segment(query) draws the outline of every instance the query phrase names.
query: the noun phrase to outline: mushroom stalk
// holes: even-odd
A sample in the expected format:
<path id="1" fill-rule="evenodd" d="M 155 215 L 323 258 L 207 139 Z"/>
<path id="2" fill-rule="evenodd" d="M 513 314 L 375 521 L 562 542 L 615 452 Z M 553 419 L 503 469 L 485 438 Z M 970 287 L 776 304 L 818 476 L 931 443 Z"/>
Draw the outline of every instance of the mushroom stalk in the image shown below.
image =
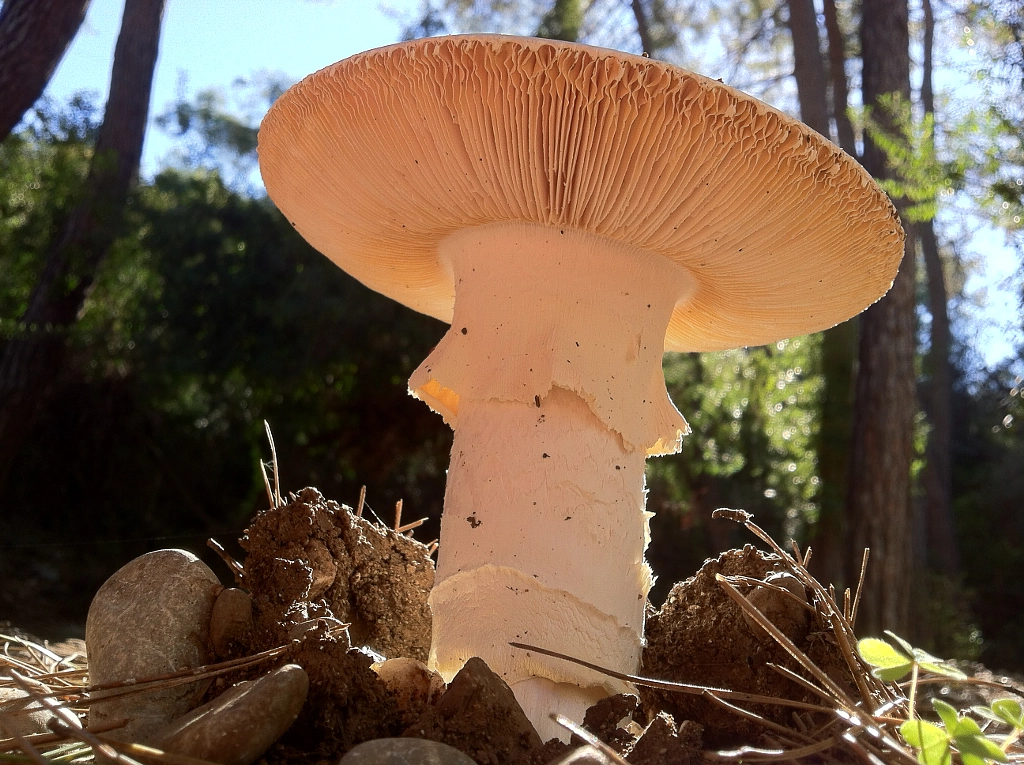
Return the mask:
<path id="1" fill-rule="evenodd" d="M 430 665 L 449 680 L 471 656 L 478 656 L 505 679 L 544 738 L 564 734 L 548 717 L 554 711 L 579 719 L 590 704 L 608 694 L 628 690 L 628 685 L 576 665 L 508 647 L 511 640 L 539 645 L 624 672 L 635 672 L 639 667 L 645 604 L 653 578 L 645 559 L 649 514 L 645 512 L 644 464 L 647 454 L 674 453 L 687 426 L 667 396 L 661 366 L 666 329 L 676 305 L 692 293 L 694 282 L 688 271 L 665 257 L 605 237 L 563 227 L 524 223 L 496 223 L 463 230 L 442 239 L 438 254 L 454 275 L 455 298 L 452 328 L 409 380 L 412 392 L 441 414 L 456 431 L 446 493 L 435 587 L 429 599 L 434 618 Z"/>

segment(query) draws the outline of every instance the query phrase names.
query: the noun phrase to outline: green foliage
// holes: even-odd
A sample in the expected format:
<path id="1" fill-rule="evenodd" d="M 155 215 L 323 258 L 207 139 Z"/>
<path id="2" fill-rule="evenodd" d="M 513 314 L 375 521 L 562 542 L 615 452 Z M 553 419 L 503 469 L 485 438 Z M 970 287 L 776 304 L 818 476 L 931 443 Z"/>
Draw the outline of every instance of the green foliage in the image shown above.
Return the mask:
<path id="1" fill-rule="evenodd" d="M 580 0 L 554 0 L 552 6 L 542 17 L 536 32 L 536 37 L 574 42 L 578 40 L 583 19 L 583 10 Z"/>
<path id="2" fill-rule="evenodd" d="M 661 514 L 650 555 L 669 583 L 685 576 L 724 540 L 707 538 L 691 556 L 680 556 L 678 546 L 685 543 L 670 527 L 709 530 L 712 510 L 723 506 L 743 508 L 754 513 L 771 534 L 795 536 L 816 519 L 819 482 L 813 445 L 818 426 L 818 402 L 822 384 L 819 372 L 820 335 L 781 341 L 771 346 L 701 354 L 667 354 L 663 363 L 668 390 L 676 405 L 692 427 L 680 454 L 648 461 L 649 508 Z"/>
<path id="3" fill-rule="evenodd" d="M 865 108 L 856 117 L 873 142 L 885 152 L 888 165 L 894 172 L 893 177 L 878 182 L 893 199 L 904 199 L 909 202 L 902 212 L 910 222 L 922 222 L 934 218 L 938 210 L 938 199 L 951 193 L 961 184 L 969 158 L 962 154 L 943 161 L 936 155 L 934 115 L 926 113 L 921 120 L 914 119 L 910 103 L 896 94 L 885 94 L 880 97 L 877 109 L 881 116 Z"/>
<path id="4" fill-rule="evenodd" d="M 973 615 L 985 639 L 979 659 L 988 666 L 1008 669 L 1021 667 L 1021 647 L 1024 643 L 1024 590 L 1020 585 L 1024 563 L 1024 515 L 1020 512 L 1024 499 L 1024 430 L 1024 376 L 1018 371 L 1024 364 L 1024 358 L 1018 357 L 969 380 L 961 380 L 954 392 L 954 513 L 964 567 L 964 584 L 974 595 L 972 602 Z"/>
<path id="5" fill-rule="evenodd" d="M 157 544 L 184 546 L 200 553 L 211 533 L 230 545 L 254 510 L 266 503 L 257 464 L 267 454 L 262 419 L 274 426 L 284 490 L 315 484 L 334 499 L 352 502 L 366 483 L 370 507 L 388 506 L 401 498 L 423 515 L 439 516 L 451 433 L 439 418 L 406 394 L 406 378 L 442 335 L 441 323 L 411 312 L 356 283 L 303 241 L 268 199 L 235 191 L 204 162 L 167 170 L 134 190 L 121 235 L 102 269 L 71 337 L 71 358 L 3 488 L 2 537 L 30 546 L 4 552 L 4 565 L 56 571 L 62 619 L 83 616 L 89 595 L 117 565 Z M 0 307 L 5 328 L 14 328 L 39 270 L 53 225 L 74 198 L 90 156 L 87 133 L 60 134 L 64 116 L 54 112 L 0 146 L 0 206 L 19 221 L 0 230 Z M 0 588 L 0 609 L 14 614 L 6 588 Z"/>
<path id="6" fill-rule="evenodd" d="M 178 167 L 203 168 L 223 176 L 231 188 L 250 193 L 255 191 L 248 178 L 256 169 L 257 124 L 260 118 L 277 98 L 291 84 L 285 74 L 262 72 L 250 78 L 236 78 L 230 89 L 212 88 L 203 90 L 190 99 L 182 92 L 170 108 L 155 118 L 156 125 L 178 140 L 172 160 Z"/>
<path id="7" fill-rule="evenodd" d="M 906 742 L 918 750 L 918 758 L 922 765 L 951 765 L 950 737 L 944 729 L 936 725 L 918 718 L 904 722 L 900 727 L 900 732 Z"/>
<path id="8" fill-rule="evenodd" d="M 932 698 L 932 705 L 942 724 L 938 725 L 918 718 L 914 707 L 919 671 L 956 681 L 967 679 L 965 675 L 953 666 L 915 647 L 891 632 L 886 632 L 893 643 L 874 638 L 860 639 L 857 647 L 861 658 L 874 668 L 873 674 L 884 681 L 895 682 L 912 675 L 908 697 L 908 718 L 899 728 L 901 735 L 917 751 L 918 761 L 924 765 L 950 765 L 954 751 L 964 765 L 983 765 L 987 762 L 1008 762 L 1006 751 L 1024 729 L 1024 716 L 1018 703 L 1012 700 L 995 701 L 990 707 L 976 707 L 972 710 L 981 717 L 1008 725 L 1011 730 L 1000 746 L 991 740 L 972 717 L 960 715 L 953 706 L 937 698 Z"/>
<path id="9" fill-rule="evenodd" d="M 81 182 L 87 172 L 91 151 L 90 143 L 98 127 L 97 112 L 88 96 L 78 94 L 65 108 L 59 109 L 46 100 L 37 106 L 24 129 L 10 136 L 0 147 L 0 254 L 3 278 L 0 287 L 0 339 L 18 331 L 16 319 L 24 312 L 31 291 L 42 265 L 52 232 L 75 202 Z"/>
<path id="10" fill-rule="evenodd" d="M 1020 97 L 1024 78 L 1024 24 L 1019 3 L 982 0 L 963 3 L 958 15 L 966 25 L 959 26 L 957 44 L 969 53 L 962 73 L 969 79 L 970 101 L 948 119 L 944 127 L 951 144 L 967 157 L 965 184 L 972 210 L 991 223 L 1004 229 L 1019 249 L 1022 245 L 1020 235 L 1024 230 L 1024 111 Z"/>

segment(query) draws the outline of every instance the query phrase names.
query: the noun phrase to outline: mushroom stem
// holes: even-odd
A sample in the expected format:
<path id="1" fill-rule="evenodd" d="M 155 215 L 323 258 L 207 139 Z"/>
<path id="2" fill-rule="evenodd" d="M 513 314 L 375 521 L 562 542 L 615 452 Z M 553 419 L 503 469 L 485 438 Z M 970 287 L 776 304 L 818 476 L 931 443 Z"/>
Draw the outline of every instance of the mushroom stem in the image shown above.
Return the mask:
<path id="1" fill-rule="evenodd" d="M 591 702 L 629 686 L 575 665 L 509 648 L 510 640 L 537 644 L 624 672 L 636 672 L 639 663 L 645 603 L 653 578 L 644 558 L 648 535 L 643 469 L 647 454 L 674 453 L 687 426 L 667 396 L 661 369 L 665 332 L 675 305 L 693 292 L 693 280 L 685 269 L 654 253 L 593 234 L 538 224 L 500 223 L 464 230 L 442 240 L 439 256 L 454 272 L 456 295 L 452 328 L 410 379 L 410 390 L 442 415 L 455 430 L 435 584 L 430 601 L 434 620 L 430 665 L 449 680 L 471 656 L 480 656 L 510 684 L 540 733 L 548 738 L 563 733 L 548 718 L 552 711 L 579 718 Z"/>

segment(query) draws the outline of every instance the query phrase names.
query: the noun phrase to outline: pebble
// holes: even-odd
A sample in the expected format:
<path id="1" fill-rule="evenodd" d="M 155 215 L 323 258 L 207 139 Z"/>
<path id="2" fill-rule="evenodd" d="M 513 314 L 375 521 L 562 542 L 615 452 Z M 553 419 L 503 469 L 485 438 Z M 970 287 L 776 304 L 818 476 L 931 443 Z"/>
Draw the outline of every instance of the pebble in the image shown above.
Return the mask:
<path id="1" fill-rule="evenodd" d="M 309 686 L 308 678 L 304 670 L 296 664 L 287 664 L 254 681 L 239 683 L 219 696 L 176 721 L 156 738 L 157 747 L 170 753 L 226 765 L 251 765 L 286 732 L 298 716 L 305 702 Z"/>
<path id="2" fill-rule="evenodd" d="M 400 712 L 418 709 L 427 705 L 435 704 L 445 690 L 445 683 L 439 674 L 430 670 L 420 661 L 405 656 L 374 663 L 371 667 L 392 695 Z"/>
<path id="3" fill-rule="evenodd" d="M 212 610 L 210 626 L 210 635 L 213 648 L 218 657 L 229 657 L 232 647 L 243 641 L 251 627 L 253 608 L 250 593 L 237 588 L 225 588 L 217 597 Z"/>
<path id="4" fill-rule="evenodd" d="M 222 588 L 216 575 L 194 555 L 182 550 L 162 550 L 146 554 L 126 564 L 106 581 L 94 597 L 87 616 L 86 636 L 91 684 L 96 685 L 136 680 L 168 674 L 204 665 L 211 660 L 209 627 L 214 600 Z M 125 719 L 128 724 L 106 734 L 115 739 L 147 743 L 152 735 L 195 706 L 211 682 L 205 680 L 149 692 L 137 692 L 91 703 L 89 715 L 90 726 Z"/>
<path id="5" fill-rule="evenodd" d="M 19 701 L 31 695 L 27 692 L 19 688 L 7 687 L 0 687 L 0 709 L 5 714 L 0 720 L 0 736 L 27 735 L 50 732 L 47 726 L 48 721 L 53 717 L 53 713 L 42 709 L 38 700 L 27 705 L 28 710 L 35 711 L 25 711 L 25 706 Z"/>
<path id="6" fill-rule="evenodd" d="M 771 573 L 763 581 L 788 591 L 794 595 L 795 599 L 780 591 L 763 587 L 756 587 L 747 593 L 747 600 L 755 606 L 776 626 L 788 637 L 798 644 L 807 636 L 810 628 L 810 611 L 803 605 L 807 598 L 806 588 L 793 574 L 784 571 Z M 744 610 L 743 619 L 756 635 L 765 635 L 765 639 L 769 639 L 761 626 Z"/>
<path id="7" fill-rule="evenodd" d="M 476 765 L 475 761 L 459 750 L 439 742 L 413 738 L 383 738 L 364 742 L 354 747 L 341 758 L 339 765 Z"/>

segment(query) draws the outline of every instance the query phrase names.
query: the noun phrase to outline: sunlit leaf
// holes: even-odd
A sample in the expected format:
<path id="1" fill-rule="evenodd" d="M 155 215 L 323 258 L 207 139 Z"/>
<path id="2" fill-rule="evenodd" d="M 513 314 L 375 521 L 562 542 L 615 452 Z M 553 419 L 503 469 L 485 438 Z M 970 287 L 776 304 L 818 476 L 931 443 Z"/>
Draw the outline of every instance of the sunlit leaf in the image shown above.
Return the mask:
<path id="1" fill-rule="evenodd" d="M 1010 699 L 1001 699 L 991 703 L 991 709 L 997 719 L 1012 727 L 1020 729 L 1024 729 L 1024 711 L 1021 706 L 1017 701 Z"/>
<path id="2" fill-rule="evenodd" d="M 990 760 L 998 762 L 1007 762 L 1007 756 L 998 745 L 983 735 L 979 734 L 953 736 L 953 742 L 965 764 L 969 763 L 969 758 L 977 758 L 975 765 L 979 765 L 986 760 Z"/>
<path id="3" fill-rule="evenodd" d="M 925 765 L 950 765 L 951 757 L 948 734 L 941 728 L 924 720 L 916 719 L 902 723 L 900 732 L 904 739 L 917 750 L 919 762 Z"/>
<path id="4" fill-rule="evenodd" d="M 932 699 L 932 704 L 935 710 L 938 714 L 950 735 L 955 735 L 959 732 L 960 720 L 958 712 L 953 706 L 939 699 Z"/>
<path id="5" fill-rule="evenodd" d="M 858 642 L 857 646 L 859 654 L 867 663 L 873 667 L 873 675 L 883 680 L 892 682 L 900 679 L 910 672 L 913 663 L 910 657 L 903 654 L 886 641 L 875 638 L 864 638 Z"/>

